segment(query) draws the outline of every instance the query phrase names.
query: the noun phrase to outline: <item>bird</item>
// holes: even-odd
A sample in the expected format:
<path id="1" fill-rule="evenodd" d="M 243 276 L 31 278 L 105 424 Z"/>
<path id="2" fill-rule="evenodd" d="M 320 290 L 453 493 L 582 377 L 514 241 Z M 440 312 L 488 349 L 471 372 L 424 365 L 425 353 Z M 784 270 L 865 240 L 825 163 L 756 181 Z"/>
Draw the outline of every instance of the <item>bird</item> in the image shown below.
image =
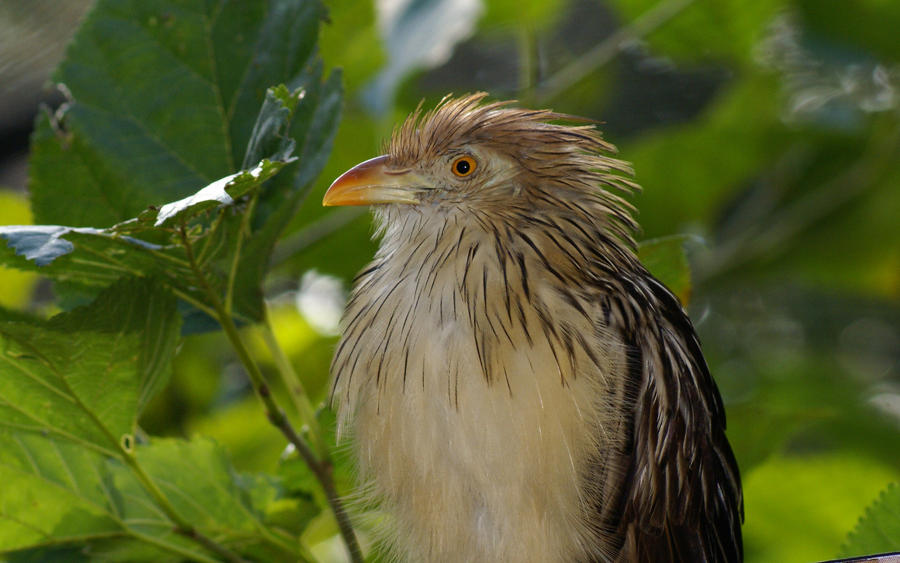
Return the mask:
<path id="1" fill-rule="evenodd" d="M 695 329 L 677 297 L 649 273 L 637 257 L 638 225 L 630 198 L 639 188 L 629 164 L 618 158 L 593 121 L 548 110 L 520 108 L 515 101 L 490 101 L 485 92 L 446 97 L 428 112 L 420 104 L 392 133 L 381 154 L 341 174 L 324 194 L 323 206 L 370 205 L 379 246 L 372 261 L 354 278 L 331 368 L 331 398 L 336 409 L 338 439 L 349 442 L 360 486 L 353 496 L 358 511 L 377 515 L 376 542 L 391 561 L 466 561 L 729 562 L 742 560 L 743 497 L 738 466 L 726 436 L 724 403 L 705 361 Z"/>

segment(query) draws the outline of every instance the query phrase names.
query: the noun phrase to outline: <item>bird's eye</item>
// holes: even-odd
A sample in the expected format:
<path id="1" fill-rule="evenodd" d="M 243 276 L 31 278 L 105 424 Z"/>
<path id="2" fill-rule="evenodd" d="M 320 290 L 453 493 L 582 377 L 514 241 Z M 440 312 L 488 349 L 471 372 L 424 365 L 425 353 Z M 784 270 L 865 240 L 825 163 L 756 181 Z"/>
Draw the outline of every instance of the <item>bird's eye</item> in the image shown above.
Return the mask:
<path id="1" fill-rule="evenodd" d="M 464 156 L 456 159 L 452 165 L 452 170 L 455 175 L 459 177 L 466 177 L 472 174 L 476 168 L 476 162 L 471 156 Z"/>

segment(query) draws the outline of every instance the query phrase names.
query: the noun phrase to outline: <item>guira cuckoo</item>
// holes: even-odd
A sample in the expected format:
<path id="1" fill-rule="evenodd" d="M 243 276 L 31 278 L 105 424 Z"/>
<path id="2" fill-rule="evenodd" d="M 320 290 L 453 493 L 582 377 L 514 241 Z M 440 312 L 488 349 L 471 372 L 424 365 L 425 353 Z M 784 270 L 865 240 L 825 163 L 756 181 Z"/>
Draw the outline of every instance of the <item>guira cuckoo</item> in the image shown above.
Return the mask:
<path id="1" fill-rule="evenodd" d="M 373 261 L 357 276 L 343 321 L 343 334 L 333 359 L 333 398 L 339 409 L 339 429 L 351 436 L 361 482 L 360 496 L 388 514 L 382 540 L 394 558 L 411 561 L 543 562 L 566 561 L 741 561 L 743 504 L 738 468 L 725 434 L 725 412 L 693 327 L 677 298 L 648 272 L 636 257 L 636 222 L 625 196 L 637 188 L 628 164 L 610 156 L 615 150 L 587 121 L 547 110 L 518 109 L 507 102 L 484 103 L 485 93 L 445 99 L 431 112 L 416 111 L 394 132 L 384 155 L 364 162 L 339 177 L 326 192 L 323 205 L 371 205 L 381 243 Z"/>

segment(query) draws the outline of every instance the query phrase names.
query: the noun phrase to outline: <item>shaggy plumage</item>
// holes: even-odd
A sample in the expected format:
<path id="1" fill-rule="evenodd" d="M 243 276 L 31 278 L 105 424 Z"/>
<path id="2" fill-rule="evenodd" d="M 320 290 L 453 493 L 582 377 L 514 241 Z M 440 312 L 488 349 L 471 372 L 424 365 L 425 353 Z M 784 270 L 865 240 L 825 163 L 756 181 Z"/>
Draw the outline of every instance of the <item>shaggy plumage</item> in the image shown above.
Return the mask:
<path id="1" fill-rule="evenodd" d="M 365 498 L 388 514 L 383 538 L 394 557 L 411 561 L 740 561 L 742 498 L 738 469 L 725 435 L 725 412 L 691 324 L 677 299 L 642 266 L 635 255 L 635 222 L 623 195 L 635 189 L 628 165 L 608 155 L 614 150 L 591 125 L 568 115 L 510 107 L 509 102 L 483 104 L 484 94 L 444 100 L 432 113 L 415 112 L 394 133 L 385 155 L 362 164 L 337 179 L 325 196 L 325 205 L 373 205 L 381 243 L 373 262 L 356 279 L 333 364 L 333 397 L 339 407 L 339 428 L 352 436 Z"/>

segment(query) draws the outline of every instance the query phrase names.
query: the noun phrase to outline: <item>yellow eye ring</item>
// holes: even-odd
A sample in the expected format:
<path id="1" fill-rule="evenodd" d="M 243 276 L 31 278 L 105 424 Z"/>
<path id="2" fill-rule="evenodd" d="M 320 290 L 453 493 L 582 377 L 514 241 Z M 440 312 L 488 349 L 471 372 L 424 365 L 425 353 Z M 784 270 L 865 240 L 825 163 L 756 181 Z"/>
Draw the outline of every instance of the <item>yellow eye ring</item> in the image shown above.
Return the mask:
<path id="1" fill-rule="evenodd" d="M 451 168 L 452 172 L 458 177 L 466 177 L 472 174 L 475 170 L 477 166 L 476 162 L 471 156 L 463 156 L 458 158 L 452 163 Z"/>

